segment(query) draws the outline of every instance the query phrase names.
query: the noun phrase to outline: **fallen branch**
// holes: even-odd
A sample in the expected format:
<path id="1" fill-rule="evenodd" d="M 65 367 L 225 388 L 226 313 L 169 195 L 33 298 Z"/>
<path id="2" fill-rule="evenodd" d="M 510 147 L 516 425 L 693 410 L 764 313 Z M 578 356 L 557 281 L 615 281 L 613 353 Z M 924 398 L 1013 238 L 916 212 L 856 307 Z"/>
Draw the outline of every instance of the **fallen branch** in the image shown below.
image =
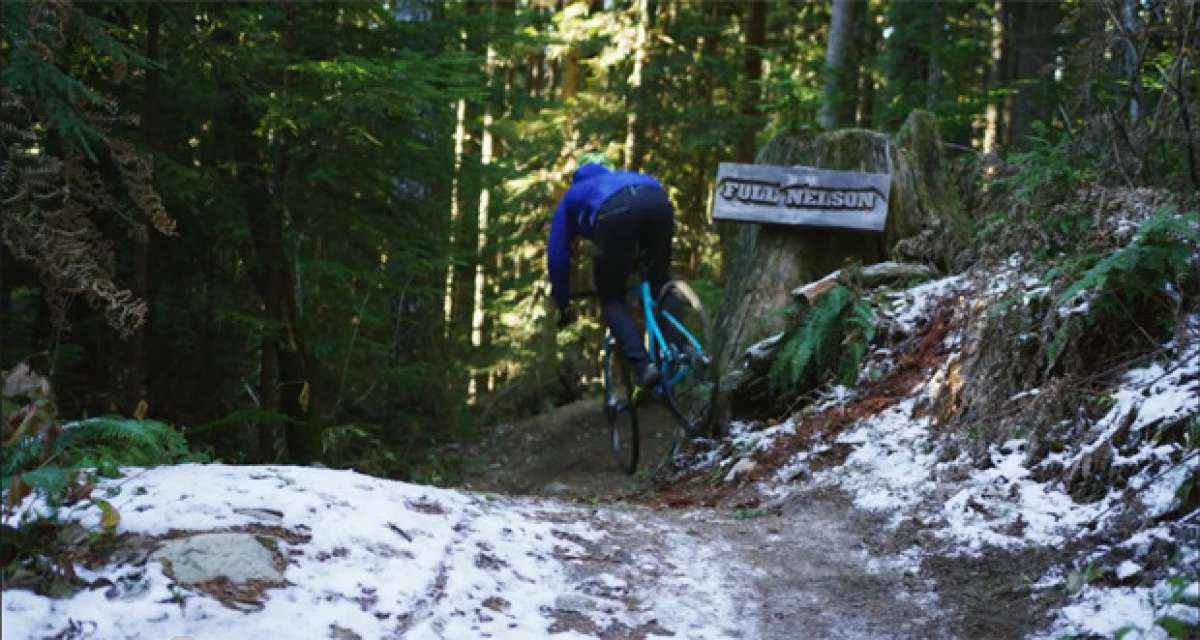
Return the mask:
<path id="1" fill-rule="evenodd" d="M 869 289 L 905 280 L 928 279 L 937 274 L 936 270 L 925 264 L 888 261 L 865 266 L 857 270 L 842 269 L 833 272 L 816 281 L 797 288 L 792 291 L 793 298 L 800 304 L 811 306 L 823 295 L 837 285 L 855 283 Z"/>

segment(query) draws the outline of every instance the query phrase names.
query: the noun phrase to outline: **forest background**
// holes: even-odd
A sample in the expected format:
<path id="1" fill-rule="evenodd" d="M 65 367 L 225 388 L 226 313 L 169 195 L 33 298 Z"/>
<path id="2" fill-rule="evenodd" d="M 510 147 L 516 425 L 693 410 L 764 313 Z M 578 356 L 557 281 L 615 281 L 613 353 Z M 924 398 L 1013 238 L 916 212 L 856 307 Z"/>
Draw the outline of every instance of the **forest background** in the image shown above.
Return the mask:
<path id="1" fill-rule="evenodd" d="M 1200 20 L 1195 3 L 1181 0 L 714 2 L 688 0 L 282 3 L 101 3 L 40 0 L 6 3 L 0 30 L 3 235 L 0 286 L 0 369 L 24 360 L 50 375 L 63 416 L 118 414 L 175 424 L 193 447 L 230 462 L 316 461 L 394 477 L 441 481 L 459 464 L 443 445 L 468 439 L 497 420 L 542 411 L 585 393 L 595 374 L 601 329 L 594 315 L 565 333 L 556 330 L 543 267 L 549 216 L 582 151 L 604 151 L 620 166 L 652 173 L 664 183 L 678 211 L 674 275 L 691 280 L 714 307 L 724 286 L 721 261 L 732 234 L 709 221 L 709 199 L 719 161 L 752 161 L 758 146 L 780 131 L 864 127 L 892 133 L 916 107 L 936 113 L 944 140 L 972 167 L 1038 165 L 1042 181 L 1085 175 L 1194 194 L 1200 185 L 1193 131 L 1200 80 L 1195 63 Z M 999 221 L 976 213 L 975 232 L 984 233 Z M 983 169 L 963 174 L 974 184 L 989 178 Z M 575 281 L 586 289 L 586 260 Z"/>

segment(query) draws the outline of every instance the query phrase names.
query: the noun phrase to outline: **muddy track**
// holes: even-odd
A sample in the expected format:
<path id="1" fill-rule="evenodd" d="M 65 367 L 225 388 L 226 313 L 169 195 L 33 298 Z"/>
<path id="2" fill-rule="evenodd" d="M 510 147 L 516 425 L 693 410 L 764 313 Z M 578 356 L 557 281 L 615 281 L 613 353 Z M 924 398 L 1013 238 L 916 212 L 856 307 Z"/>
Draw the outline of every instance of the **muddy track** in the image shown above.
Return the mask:
<path id="1" fill-rule="evenodd" d="M 656 558 L 667 568 L 681 546 L 694 548 L 717 566 L 673 568 L 679 572 L 706 572 L 734 596 L 744 631 L 724 629 L 730 637 L 777 639 L 804 638 L 1023 638 L 1046 605 L 1023 598 L 1013 566 L 1031 559 L 1007 556 L 964 561 L 938 556 L 935 541 L 913 525 L 888 532 L 877 517 L 855 509 L 839 490 L 814 488 L 751 511 L 689 506 L 677 509 L 655 508 L 657 494 L 647 470 L 667 452 L 672 426 L 669 414 L 656 407 L 640 412 L 643 434 L 643 471 L 630 477 L 617 471 L 608 448 L 607 430 L 598 400 L 582 400 L 548 414 L 498 428 L 474 453 L 486 463 L 466 481 L 466 488 L 508 494 L 550 497 L 594 506 L 590 520 L 607 534 L 607 545 L 629 552 L 621 557 Z M 558 628 L 606 638 L 640 638 L 668 633 L 687 638 L 689 632 L 660 620 L 661 628 L 596 628 L 586 623 L 586 612 L 563 607 Z M 654 593 L 655 574 L 641 571 L 640 565 L 621 568 L 628 607 L 637 608 L 636 593 Z M 584 585 L 592 575 L 609 575 L 614 567 L 610 553 L 604 561 L 576 565 L 577 580 Z M 918 566 L 899 555 L 919 548 L 926 559 Z M 680 592 L 681 606 L 687 607 L 689 594 Z"/>
<path id="2" fill-rule="evenodd" d="M 500 426 L 475 448 L 472 456 L 485 461 L 485 468 L 469 477 L 464 488 L 510 494 L 550 496 L 595 503 L 623 500 L 652 489 L 649 477 L 652 467 L 663 459 L 669 447 L 674 424 L 670 415 L 662 407 L 652 406 L 639 410 L 642 452 L 638 471 L 631 476 L 621 473 L 616 467 L 608 441 L 608 427 L 601 410 L 600 399 L 580 400 L 550 413 L 523 421 Z"/>

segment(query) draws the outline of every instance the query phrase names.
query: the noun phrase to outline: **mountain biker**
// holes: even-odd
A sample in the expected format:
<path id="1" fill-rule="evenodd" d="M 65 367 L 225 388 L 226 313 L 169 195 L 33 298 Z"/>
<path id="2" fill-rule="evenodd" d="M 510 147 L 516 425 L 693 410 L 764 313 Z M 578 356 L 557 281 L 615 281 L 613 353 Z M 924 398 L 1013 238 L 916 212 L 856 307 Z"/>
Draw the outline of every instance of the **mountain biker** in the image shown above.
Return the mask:
<path id="1" fill-rule="evenodd" d="M 547 249 L 552 295 L 559 311 L 559 326 L 564 327 L 574 321 L 575 315 L 570 307 L 569 280 L 572 242 L 577 235 L 592 240 L 595 246 L 594 279 L 602 310 L 602 317 L 617 342 L 619 351 L 628 365 L 638 386 L 649 387 L 658 382 L 660 374 L 650 361 L 636 324 L 624 305 L 626 281 L 633 270 L 639 249 L 646 259 L 647 269 L 645 275 L 655 296 L 668 281 L 674 228 L 674 209 L 660 183 L 653 176 L 631 171 L 614 171 L 602 153 L 587 153 L 580 157 L 569 188 L 559 201 L 552 220 Z"/>

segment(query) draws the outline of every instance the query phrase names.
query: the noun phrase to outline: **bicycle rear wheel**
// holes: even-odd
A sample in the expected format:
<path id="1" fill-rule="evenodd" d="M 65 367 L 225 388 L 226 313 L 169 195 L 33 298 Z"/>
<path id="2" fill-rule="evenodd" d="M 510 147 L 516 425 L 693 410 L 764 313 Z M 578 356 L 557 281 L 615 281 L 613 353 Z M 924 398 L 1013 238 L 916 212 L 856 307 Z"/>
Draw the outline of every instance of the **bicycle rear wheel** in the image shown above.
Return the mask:
<path id="1" fill-rule="evenodd" d="M 633 389 L 632 378 L 624 360 L 617 351 L 615 340 L 610 334 L 605 340 L 603 374 L 604 396 L 604 412 L 609 426 L 610 444 L 615 459 L 620 469 L 627 474 L 633 474 L 638 464 L 640 444 L 636 405 L 633 399 Z"/>
<path id="2" fill-rule="evenodd" d="M 685 437 L 720 437 L 720 431 L 714 408 L 719 392 L 719 375 L 715 355 L 708 351 L 714 343 L 711 324 L 701 301 L 692 288 L 684 281 L 669 281 L 658 295 L 659 323 L 672 346 L 672 357 L 664 359 L 668 364 L 666 373 L 665 398 Z"/>

